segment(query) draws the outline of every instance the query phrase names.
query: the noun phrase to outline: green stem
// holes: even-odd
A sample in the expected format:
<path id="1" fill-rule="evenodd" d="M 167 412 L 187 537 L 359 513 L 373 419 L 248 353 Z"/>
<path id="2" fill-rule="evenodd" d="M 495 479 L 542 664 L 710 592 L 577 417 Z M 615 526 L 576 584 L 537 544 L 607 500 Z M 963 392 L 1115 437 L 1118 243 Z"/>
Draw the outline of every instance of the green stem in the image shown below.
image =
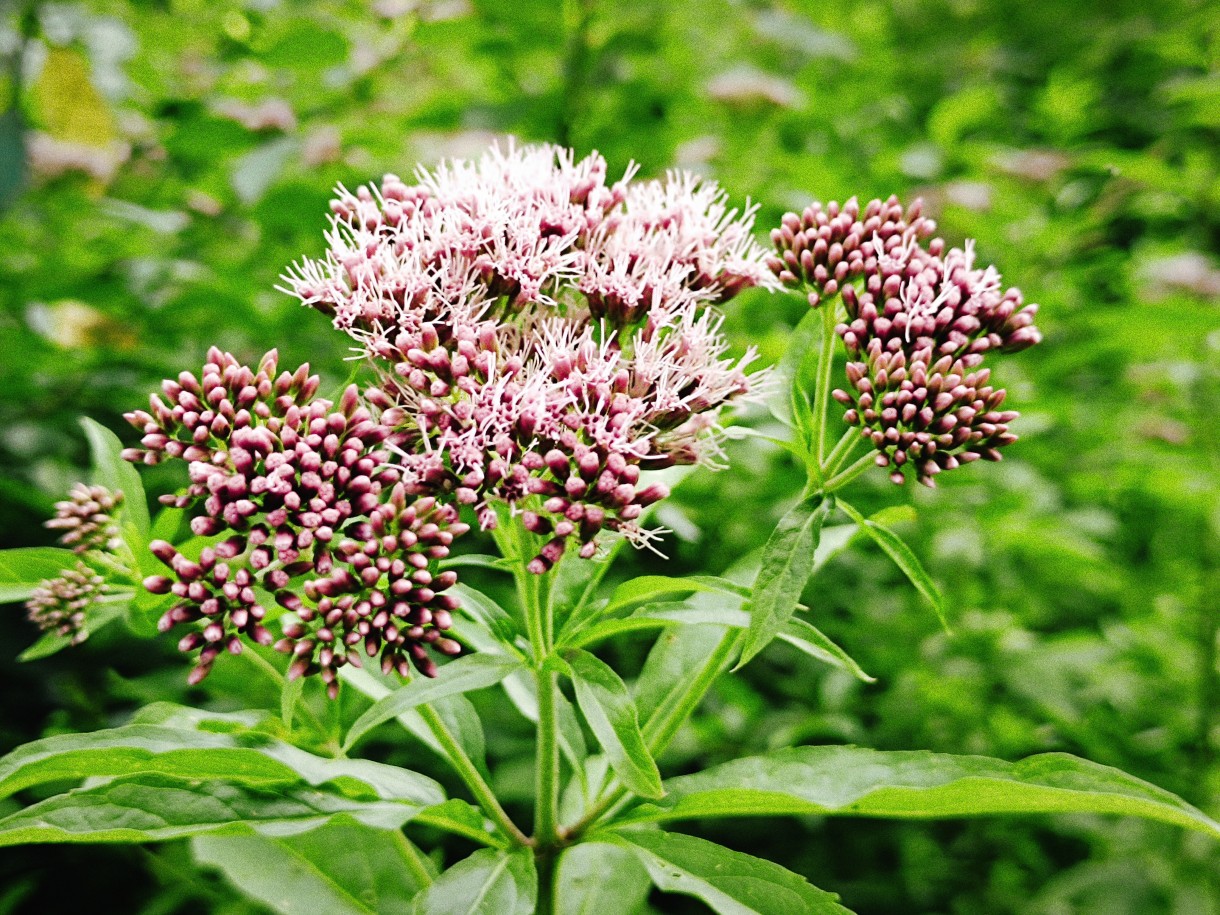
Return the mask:
<path id="1" fill-rule="evenodd" d="M 835 335 L 834 329 L 837 315 L 836 303 L 828 302 L 822 305 L 823 329 L 818 368 L 818 376 L 816 394 L 817 424 L 816 451 L 817 465 L 820 469 L 824 465 L 826 430 L 828 414 L 828 402 L 830 398 L 830 382 L 833 363 Z"/>
<path id="2" fill-rule="evenodd" d="M 535 860 L 538 878 L 538 895 L 535 911 L 536 915 L 555 915 L 555 862 L 556 852 L 553 847 L 537 850 Z"/>
<path id="3" fill-rule="evenodd" d="M 821 487 L 824 492 L 830 493 L 842 488 L 870 468 L 876 465 L 876 455 L 870 452 L 864 455 L 846 468 L 825 481 Z"/>
<path id="4" fill-rule="evenodd" d="M 500 804 L 493 791 L 437 712 L 427 703 L 417 707 L 421 716 L 437 740 L 454 769 L 487 815 L 496 823 L 515 844 L 528 845 L 532 842 L 513 822 Z"/>
<path id="5" fill-rule="evenodd" d="M 421 886 L 425 887 L 433 883 L 433 875 L 426 865 L 424 857 L 419 849 L 399 830 L 392 833 L 393 839 L 401 854 L 407 869 L 416 877 Z"/>
<path id="6" fill-rule="evenodd" d="M 855 450 L 861 439 L 860 431 L 855 427 L 849 427 L 845 432 L 827 457 L 822 469 L 824 478 L 832 476 L 839 470 L 841 465 Z"/>
<path id="7" fill-rule="evenodd" d="M 556 691 L 558 687 L 556 674 L 549 670 L 537 670 L 538 716 L 535 825 L 535 840 L 540 849 L 553 846 L 558 836 L 558 810 L 560 769 Z"/>

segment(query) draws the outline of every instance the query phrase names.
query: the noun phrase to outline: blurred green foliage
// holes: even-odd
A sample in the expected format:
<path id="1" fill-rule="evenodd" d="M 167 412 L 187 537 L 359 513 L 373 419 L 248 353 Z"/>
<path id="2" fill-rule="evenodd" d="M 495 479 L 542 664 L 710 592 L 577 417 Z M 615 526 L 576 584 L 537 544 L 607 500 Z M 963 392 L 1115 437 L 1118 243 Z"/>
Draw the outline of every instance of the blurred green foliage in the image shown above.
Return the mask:
<path id="1" fill-rule="evenodd" d="M 8 3 L 0 34 L 0 547 L 50 542 L 39 523 L 85 466 L 82 413 L 127 435 L 119 413 L 140 405 L 161 378 L 199 364 L 212 343 L 250 359 L 276 345 L 289 365 L 309 359 L 331 385 L 345 378 L 346 339 L 273 288 L 293 258 L 320 251 L 330 187 L 478 151 L 502 134 L 600 149 L 617 171 L 634 158 L 647 174 L 689 166 L 760 204 L 760 228 L 811 198 L 922 193 L 951 243 L 968 237 L 1041 307 L 1045 343 L 1001 366 L 1023 437 L 1004 463 L 947 474 L 937 492 L 900 490 L 865 477 L 852 500 L 871 510 L 899 501 L 915 508 L 902 530 L 945 591 L 954 631 L 947 635 L 877 548 L 860 543 L 825 566 L 805 594 L 819 624 L 880 681 L 869 687 L 777 645 L 717 691 L 664 760 L 671 772 L 798 740 L 1005 756 L 1060 749 L 1123 768 L 1220 813 L 1220 672 L 1216 667 L 1220 554 L 1220 8 L 1204 0 L 1026 3 L 1009 0 L 865 0 L 852 4 L 644 0 L 632 3 L 449 0 Z M 1082 818 L 921 825 L 809 820 L 705 828 L 719 842 L 782 862 L 869 913 L 1220 913 L 1220 849 L 1165 826 Z M 3 749 L 44 733 L 106 726 L 152 698 L 279 707 L 276 691 L 234 660 L 189 693 L 172 647 L 105 632 L 78 650 L 21 668 L 12 659 L 33 639 L 17 606 L 0 619 L 0 670 L 7 696 L 0 723 Z M 0 854 L 0 912 L 58 911 L 85 893 L 119 911 L 260 912 L 193 864 L 181 846 L 153 849 L 21 849 Z M 731 447 L 732 470 L 691 475 L 663 511 L 673 570 L 745 574 L 803 480 L 787 456 L 749 442 Z M 757 293 L 731 303 L 733 338 L 777 362 L 805 305 Z M 529 733 L 506 712 L 487 737 L 494 776 L 506 796 L 529 794 Z M 425 750 L 384 744 L 373 751 L 428 767 Z M 661 568 L 655 557 L 635 556 L 622 572 Z M 160 469 L 147 482 L 162 492 L 178 481 Z M 624 668 L 640 663 L 630 642 L 619 651 Z"/>

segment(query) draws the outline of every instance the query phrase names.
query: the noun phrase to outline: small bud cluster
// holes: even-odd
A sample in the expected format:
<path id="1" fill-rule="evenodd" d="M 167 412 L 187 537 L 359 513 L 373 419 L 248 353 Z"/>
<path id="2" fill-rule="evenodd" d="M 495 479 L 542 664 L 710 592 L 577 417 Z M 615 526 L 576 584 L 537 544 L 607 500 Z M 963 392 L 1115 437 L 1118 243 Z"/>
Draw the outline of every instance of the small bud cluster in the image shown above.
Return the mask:
<path id="1" fill-rule="evenodd" d="M 811 205 L 802 215 L 788 214 L 772 236 L 779 254 L 768 262 L 783 284 L 810 288 L 809 301 L 815 307 L 839 293 L 848 319 L 835 328 L 846 344 L 848 390 L 834 390 L 833 396 L 848 408 L 844 418 L 877 448 L 877 465 L 890 468 L 891 480 L 902 484 L 909 469 L 920 482 L 932 487 L 937 473 L 977 459 L 1000 460 L 999 449 L 1017 440 L 1008 427 L 1018 414 L 1001 408 L 1006 392 L 990 385 L 990 369 L 981 366 L 990 351 L 1015 352 L 1036 344 L 1042 337 L 1033 323 L 1038 306 L 1024 304 L 1019 289 L 1003 289 L 995 267 L 976 268 L 972 242 L 949 251 L 941 238 L 921 243 L 936 227 L 920 214 L 919 201 L 904 211 L 895 198 L 869 203 L 862 214 L 854 198 L 845 204 Z"/>
<path id="2" fill-rule="evenodd" d="M 753 285 L 774 285 L 761 250 L 750 237 L 753 210 L 738 214 L 715 184 L 675 173 L 663 181 L 606 183 L 606 162 L 595 154 L 577 162 L 569 150 L 542 146 L 491 152 L 479 162 L 451 162 L 407 185 L 395 176 L 334 200 L 329 255 L 322 261 L 304 261 L 286 278 L 288 292 L 331 317 L 385 372 L 380 390 L 370 396 L 396 434 L 406 483 L 413 492 L 473 505 L 483 527 L 495 525 L 497 502 L 522 510 L 528 529 L 549 539 L 530 567 L 542 573 L 575 541 L 582 556 L 593 556 L 602 530 L 614 530 L 641 544 L 651 536 L 637 521 L 646 506 L 667 494 L 664 487 L 641 480 L 642 471 L 715 458 L 720 408 L 757 390 L 757 377 L 745 373 L 755 354 L 729 359 L 714 305 Z"/>
<path id="3" fill-rule="evenodd" d="M 190 484 L 184 495 L 163 498 L 169 504 L 198 511 L 189 526 L 198 537 L 221 538 L 192 561 L 163 540 L 152 543 L 152 551 L 173 573 L 146 579 L 147 590 L 179 599 L 159 622 L 163 632 L 183 623 L 203 624 L 180 642 L 181 650 L 201 652 L 191 682 L 202 680 L 221 651 L 240 652 L 240 635 L 294 654 L 290 676 L 319 673 L 334 695 L 338 668 L 360 660 L 352 646 L 362 643 L 369 657 L 380 655 L 382 666 L 406 674 L 408 656 L 425 675 L 436 671 L 423 646 L 452 655 L 459 646 L 442 636 L 456 603 L 441 592 L 453 584 L 453 576 L 430 571 L 465 528 L 455 510 L 424 500 L 406 506 L 404 489 L 382 446 L 392 433 L 360 402 L 355 386 L 346 389 L 336 410 L 328 400 L 312 399 L 319 382 L 305 367 L 276 375 L 276 353 L 268 353 L 255 371 L 213 347 L 199 379 L 187 372 L 162 386 L 169 403 L 154 395 L 147 410 L 126 415 L 143 434 L 141 446 L 123 453 L 128 460 L 156 463 L 167 456 L 188 460 Z M 283 624 L 285 638 L 277 642 L 264 623 L 269 609 L 258 603 L 260 589 L 296 616 Z"/>
<path id="4" fill-rule="evenodd" d="M 86 632 L 84 628 L 88 608 L 100 600 L 104 593 L 104 579 L 83 562 L 78 562 L 75 568 L 66 570 L 58 577 L 41 582 L 33 592 L 26 605 L 28 619 L 44 632 L 53 632 L 65 637 L 70 637 L 73 644 L 77 644 L 84 639 Z"/>
<path id="5" fill-rule="evenodd" d="M 92 550 L 115 551 L 121 544 L 118 526 L 114 516 L 123 499 L 122 492 L 113 492 L 101 486 L 76 483 L 69 494 L 69 499 L 55 503 L 56 516 L 44 523 L 47 528 L 62 531 L 58 541 L 78 553 L 85 553 Z"/>

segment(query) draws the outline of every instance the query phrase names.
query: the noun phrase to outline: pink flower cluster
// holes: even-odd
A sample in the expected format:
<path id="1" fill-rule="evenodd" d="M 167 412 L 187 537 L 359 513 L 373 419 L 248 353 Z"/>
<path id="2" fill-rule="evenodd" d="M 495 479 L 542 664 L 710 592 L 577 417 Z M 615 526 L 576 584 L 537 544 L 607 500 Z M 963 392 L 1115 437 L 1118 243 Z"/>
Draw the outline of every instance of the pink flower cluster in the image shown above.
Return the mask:
<path id="1" fill-rule="evenodd" d="M 445 592 L 457 578 L 434 567 L 464 530 L 456 508 L 428 498 L 410 500 L 382 445 L 392 433 L 359 401 L 355 386 L 347 388 L 336 410 L 328 400 L 314 399 L 319 380 L 304 367 L 277 375 L 274 350 L 253 370 L 213 347 L 199 379 L 187 371 L 162 386 L 169 403 L 153 394 L 149 410 L 127 414 L 127 419 L 142 432 L 141 447 L 124 451 L 126 459 L 152 464 L 170 456 L 190 462 L 190 483 L 185 495 L 163 499 L 171 505 L 198 510 L 190 524 L 193 534 L 214 539 L 194 561 L 165 541 L 153 541 L 151 550 L 173 574 L 149 577 L 144 584 L 153 593 L 172 593 L 177 600 L 159 623 L 163 632 L 186 623 L 201 623 L 180 642 L 182 651 L 200 651 L 191 682 L 202 680 L 221 651 L 240 652 L 240 634 L 294 655 L 289 676 L 318 672 L 334 694 L 338 668 L 359 661 L 358 648 L 405 675 L 409 660 L 425 675 L 436 672 L 426 647 L 454 655 L 459 644 L 442 636 L 458 603 Z M 282 622 L 284 638 L 277 642 L 265 625 L 269 609 L 258 602 L 260 588 L 295 616 Z"/>
<path id="2" fill-rule="evenodd" d="M 878 451 L 877 464 L 890 468 L 891 479 L 902 484 L 908 470 L 929 487 L 937 473 L 980 458 L 1000 460 L 999 449 L 1017 440 L 1007 427 L 1018 413 L 1000 409 L 1006 393 L 989 385 L 990 369 L 981 366 L 989 352 L 1015 352 L 1036 344 L 1042 337 L 1033 323 L 1038 306 L 1024 304 L 1019 289 L 1004 289 L 994 266 L 976 267 L 973 244 L 948 250 L 942 240 L 921 241 L 935 231 L 935 224 L 921 215 L 918 201 L 906 211 L 893 199 L 869 202 L 862 214 L 857 201 L 811 205 L 800 215 L 789 213 L 771 236 L 778 252 L 768 262 L 783 284 L 808 288 L 810 303 L 815 307 L 839 293 L 848 318 L 835 329 L 847 345 L 849 389 L 833 391 L 834 397 L 848 408 L 844 421 L 857 426 Z"/>
<path id="3" fill-rule="evenodd" d="M 776 286 L 763 251 L 750 237 L 753 209 L 738 213 L 715 184 L 674 172 L 662 181 L 632 182 L 633 171 L 608 184 L 606 162 L 596 154 L 577 161 L 571 151 L 551 146 L 493 149 L 477 162 L 454 161 L 431 172 L 420 170 L 410 185 L 393 176 L 334 199 L 329 253 L 321 260 L 303 260 L 285 277 L 286 291 L 332 318 L 382 370 L 382 383 L 370 397 L 395 435 L 404 482 L 411 492 L 474 506 L 483 527 L 495 525 L 497 502 L 523 512 L 526 527 L 548 540 L 530 569 L 547 570 L 574 540 L 582 557 L 594 555 L 600 531 L 612 529 L 639 543 L 649 539 L 638 520 L 645 506 L 668 494 L 664 486 L 641 478 L 646 470 L 714 458 L 720 408 L 754 391 L 758 377 L 745 374 L 755 353 L 730 358 L 714 305 L 753 285 Z"/>

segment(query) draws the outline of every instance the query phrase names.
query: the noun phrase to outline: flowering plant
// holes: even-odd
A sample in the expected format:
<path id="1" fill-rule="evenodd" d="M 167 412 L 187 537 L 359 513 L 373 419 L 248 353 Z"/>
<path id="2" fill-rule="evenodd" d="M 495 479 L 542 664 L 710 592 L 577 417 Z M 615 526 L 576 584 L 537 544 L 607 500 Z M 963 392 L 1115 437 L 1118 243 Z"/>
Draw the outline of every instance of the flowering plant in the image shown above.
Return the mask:
<path id="1" fill-rule="evenodd" d="M 54 652 L 124 615 L 135 632 L 177 630 L 194 684 L 240 655 L 283 683 L 282 715 L 152 705 L 120 728 L 37 740 L 0 759 L 0 784 L 10 793 L 66 778 L 86 782 L 0 819 L 0 842 L 145 842 L 191 836 L 196 856 L 272 907 L 291 912 L 311 890 L 293 884 L 303 858 L 340 910 L 368 911 L 369 892 L 384 911 L 513 913 L 640 909 L 651 888 L 695 896 L 716 912 L 843 912 L 839 899 L 780 866 L 663 826 L 708 817 L 842 815 L 901 818 L 1074 811 L 1133 814 L 1220 836 L 1220 826 L 1177 797 L 1115 770 L 1059 753 L 1018 761 L 832 746 L 796 746 L 663 780 L 656 761 L 716 680 L 780 639 L 863 680 L 870 679 L 800 603 L 828 520 L 837 513 L 884 550 L 940 612 L 940 595 L 911 550 L 888 528 L 843 499 L 845 487 L 877 465 L 897 484 L 934 479 L 1014 443 L 1004 391 L 991 384 L 991 359 L 1036 345 L 1035 311 L 967 246 L 948 249 L 917 204 L 835 202 L 784 216 L 768 251 L 752 238 L 753 209 L 733 210 L 717 185 L 684 174 L 610 182 L 603 159 L 543 146 L 509 149 L 336 195 L 325 256 L 293 266 L 283 288 L 353 339 L 360 383 L 324 400 L 308 366 L 281 371 L 274 350 L 252 367 L 217 349 L 127 418 L 141 436 L 135 448 L 88 422 L 97 478 L 60 504 L 53 522 L 66 549 L 10 550 L 0 567 L 6 599 L 22 599 L 45 635 L 27 657 Z M 624 544 L 655 548 L 662 534 L 647 519 L 682 466 L 721 464 L 729 410 L 779 393 L 790 437 L 776 441 L 805 467 L 809 483 L 764 546 L 752 585 L 715 577 L 642 576 L 605 588 L 602 579 Z M 791 373 L 756 367 L 756 353 L 730 356 L 719 308 L 748 286 L 805 294 L 810 305 Z M 465 694 L 500 687 L 536 732 L 530 825 L 492 788 L 480 719 Z M 453 768 L 466 797 L 447 797 L 439 783 L 418 772 L 352 756 L 369 734 L 402 726 Z M 187 484 L 152 522 L 134 464 L 185 463 Z M 632 683 L 589 649 L 627 632 L 660 632 Z M 350 692 L 364 701 L 336 734 L 319 720 L 303 688 L 315 676 L 331 700 Z M 445 831 L 478 847 L 443 870 L 415 844 L 421 832 Z M 516 600 L 503 602 L 460 579 L 467 570 L 511 576 Z M 499 556 L 466 552 L 474 526 L 490 533 Z M 373 863 L 365 880 L 347 867 L 353 847 Z M 833 387 L 838 342 L 846 351 L 842 387 Z"/>

